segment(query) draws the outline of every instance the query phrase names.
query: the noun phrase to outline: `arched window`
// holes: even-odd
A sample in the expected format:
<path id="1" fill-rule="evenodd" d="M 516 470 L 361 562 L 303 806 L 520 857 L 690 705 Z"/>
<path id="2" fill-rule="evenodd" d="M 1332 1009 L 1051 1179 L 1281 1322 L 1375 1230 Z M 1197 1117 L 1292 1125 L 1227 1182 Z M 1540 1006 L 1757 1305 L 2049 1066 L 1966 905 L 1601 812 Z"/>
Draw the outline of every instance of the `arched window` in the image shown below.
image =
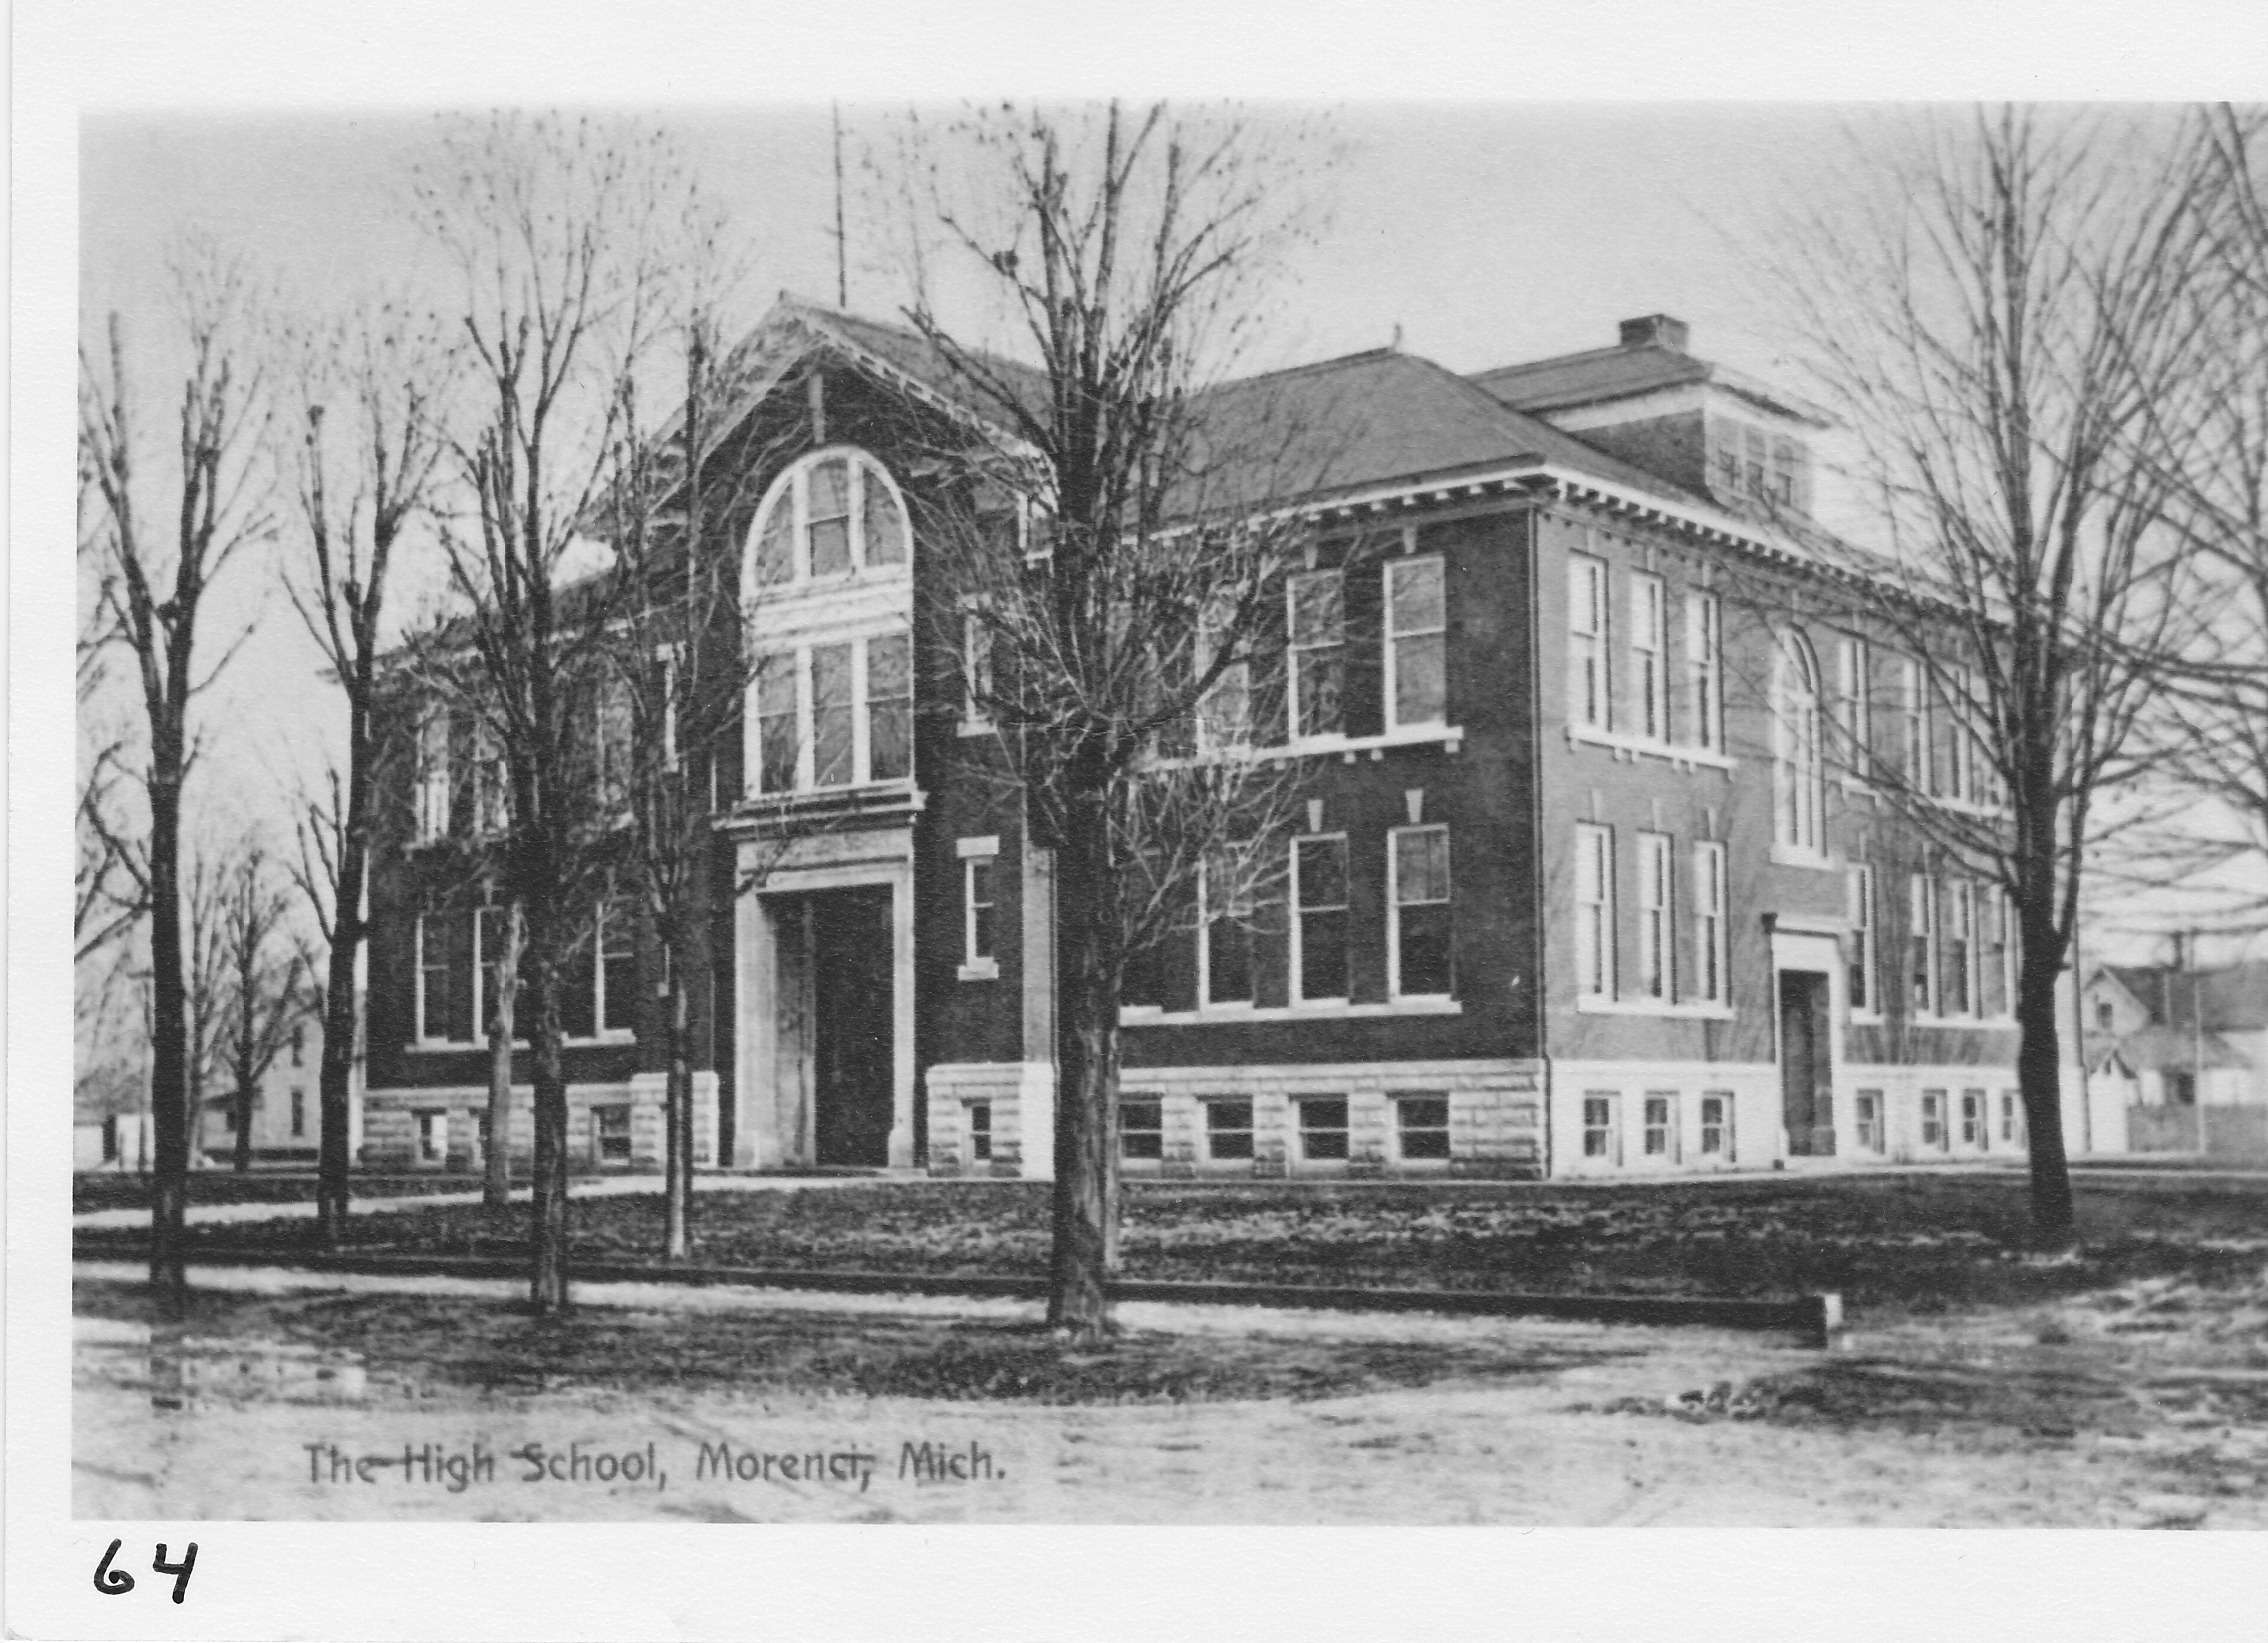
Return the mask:
<path id="1" fill-rule="evenodd" d="M 748 540 L 744 583 L 749 593 L 789 583 L 904 567 L 908 558 L 909 530 L 903 500 L 886 469 L 870 454 L 848 447 L 834 447 L 806 456 L 776 479 L 760 508 Z"/>
<path id="2" fill-rule="evenodd" d="M 1815 855 L 1823 853 L 1822 695 L 1818 661 L 1807 639 L 1792 632 L 1784 637 L 1778 659 L 1778 685 L 1776 719 L 1776 842 L 1786 848 Z"/>

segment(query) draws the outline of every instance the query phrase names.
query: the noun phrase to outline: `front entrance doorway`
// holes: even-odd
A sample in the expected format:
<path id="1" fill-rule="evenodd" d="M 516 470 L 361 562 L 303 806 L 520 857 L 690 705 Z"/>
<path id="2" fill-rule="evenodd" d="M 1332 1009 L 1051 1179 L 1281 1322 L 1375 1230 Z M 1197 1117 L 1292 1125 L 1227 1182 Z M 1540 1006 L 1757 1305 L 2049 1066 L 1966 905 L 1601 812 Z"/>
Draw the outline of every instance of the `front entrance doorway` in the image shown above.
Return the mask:
<path id="1" fill-rule="evenodd" d="M 891 887 L 886 885 L 816 892 L 803 898 L 808 955 L 813 1159 L 820 1167 L 887 1167 L 894 1112 L 894 955 Z"/>
<path id="2" fill-rule="evenodd" d="M 1781 1080 L 1786 1151 L 1792 1157 L 1826 1157 L 1836 1152 L 1832 1096 L 1832 1057 L 1829 1009 L 1829 976 L 1813 971 L 1783 969 L 1778 973 Z"/>

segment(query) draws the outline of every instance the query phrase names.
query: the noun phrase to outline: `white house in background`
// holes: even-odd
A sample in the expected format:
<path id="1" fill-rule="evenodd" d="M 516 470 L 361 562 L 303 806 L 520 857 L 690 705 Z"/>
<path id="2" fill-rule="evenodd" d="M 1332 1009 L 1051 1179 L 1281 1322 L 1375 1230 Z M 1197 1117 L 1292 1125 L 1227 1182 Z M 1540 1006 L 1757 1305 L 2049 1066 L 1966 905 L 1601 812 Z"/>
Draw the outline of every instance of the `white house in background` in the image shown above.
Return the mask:
<path id="1" fill-rule="evenodd" d="M 2140 1153 L 2185 1153 L 2231 1157 L 2268 1157 L 2268 961 L 2208 968 L 2102 966 L 2091 972 L 2082 990 L 2081 1014 L 2091 1103 L 2099 1114 L 2117 1114 L 2124 1124 L 2124 1150 Z"/>

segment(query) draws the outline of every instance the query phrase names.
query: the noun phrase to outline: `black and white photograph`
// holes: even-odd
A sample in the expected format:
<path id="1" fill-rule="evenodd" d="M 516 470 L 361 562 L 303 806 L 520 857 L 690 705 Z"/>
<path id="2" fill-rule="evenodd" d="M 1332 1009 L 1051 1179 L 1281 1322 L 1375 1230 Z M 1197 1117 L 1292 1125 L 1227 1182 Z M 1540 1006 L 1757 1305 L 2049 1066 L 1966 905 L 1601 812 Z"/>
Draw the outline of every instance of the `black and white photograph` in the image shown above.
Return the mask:
<path id="1" fill-rule="evenodd" d="M 291 1544 L 503 1523 L 571 1589 L 579 1559 L 770 1556 L 786 1526 L 858 1526 L 824 1580 L 844 1597 L 944 1529 L 2255 1531 L 2268 1529 L 2268 111 L 2200 79 L 2128 94 L 1556 98 L 1535 84 L 1441 98 L 1000 76 L 883 92 L 849 65 L 735 95 L 465 80 L 232 103 L 140 88 L 69 110 L 51 319 L 76 345 L 17 428 L 74 400 L 72 494 L 11 557 L 43 560 L 40 706 L 11 709 L 17 790 L 54 813 L 55 858 L 11 844 L 11 976 L 40 976 L 11 1015 L 11 1451 L 42 1426 L 75 1617 L 40 1635 L 141 1635 L 255 1596 L 235 1531 L 298 1524 Z M 237 1635 L 730 1635 L 597 1607 L 573 1619 L 232 1620 Z M 1833 1567 L 1815 1539 L 1412 1540 L 1413 1571 L 1493 1547 L 1542 1581 L 1562 1544 L 1596 1582 L 1642 1547 L 1807 1545 L 1806 1581 Z M 2247 1634 L 2225 1537 L 2132 1534 L 2078 1558 L 2191 1559 L 2189 1639 Z M 75 536 L 72 692 L 61 698 L 61 531 Z M 69 1038 L 57 954 L 63 808 L 72 858 Z M 1029 1636 L 1121 1635 L 1057 1612 Z M 1145 1540 L 1062 1542 L 1116 1563 Z"/>

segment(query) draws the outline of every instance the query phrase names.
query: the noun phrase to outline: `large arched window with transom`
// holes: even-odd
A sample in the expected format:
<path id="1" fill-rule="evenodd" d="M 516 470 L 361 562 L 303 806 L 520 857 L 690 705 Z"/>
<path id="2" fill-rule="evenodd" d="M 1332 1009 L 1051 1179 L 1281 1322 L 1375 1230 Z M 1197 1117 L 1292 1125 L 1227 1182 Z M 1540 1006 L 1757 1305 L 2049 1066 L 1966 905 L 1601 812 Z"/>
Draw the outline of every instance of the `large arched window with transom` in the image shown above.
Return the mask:
<path id="1" fill-rule="evenodd" d="M 1823 854 L 1824 775 L 1822 752 L 1822 695 L 1818 662 L 1810 645 L 1800 633 L 1784 634 L 1777 657 L 1775 839 L 1785 849 L 1812 855 Z"/>
<path id="2" fill-rule="evenodd" d="M 886 469 L 869 453 L 850 447 L 834 447 L 806 456 L 777 478 L 760 507 L 748 540 L 745 579 L 751 592 L 799 582 L 845 578 L 859 572 L 900 571 L 908 564 L 909 532 L 903 499 Z"/>

